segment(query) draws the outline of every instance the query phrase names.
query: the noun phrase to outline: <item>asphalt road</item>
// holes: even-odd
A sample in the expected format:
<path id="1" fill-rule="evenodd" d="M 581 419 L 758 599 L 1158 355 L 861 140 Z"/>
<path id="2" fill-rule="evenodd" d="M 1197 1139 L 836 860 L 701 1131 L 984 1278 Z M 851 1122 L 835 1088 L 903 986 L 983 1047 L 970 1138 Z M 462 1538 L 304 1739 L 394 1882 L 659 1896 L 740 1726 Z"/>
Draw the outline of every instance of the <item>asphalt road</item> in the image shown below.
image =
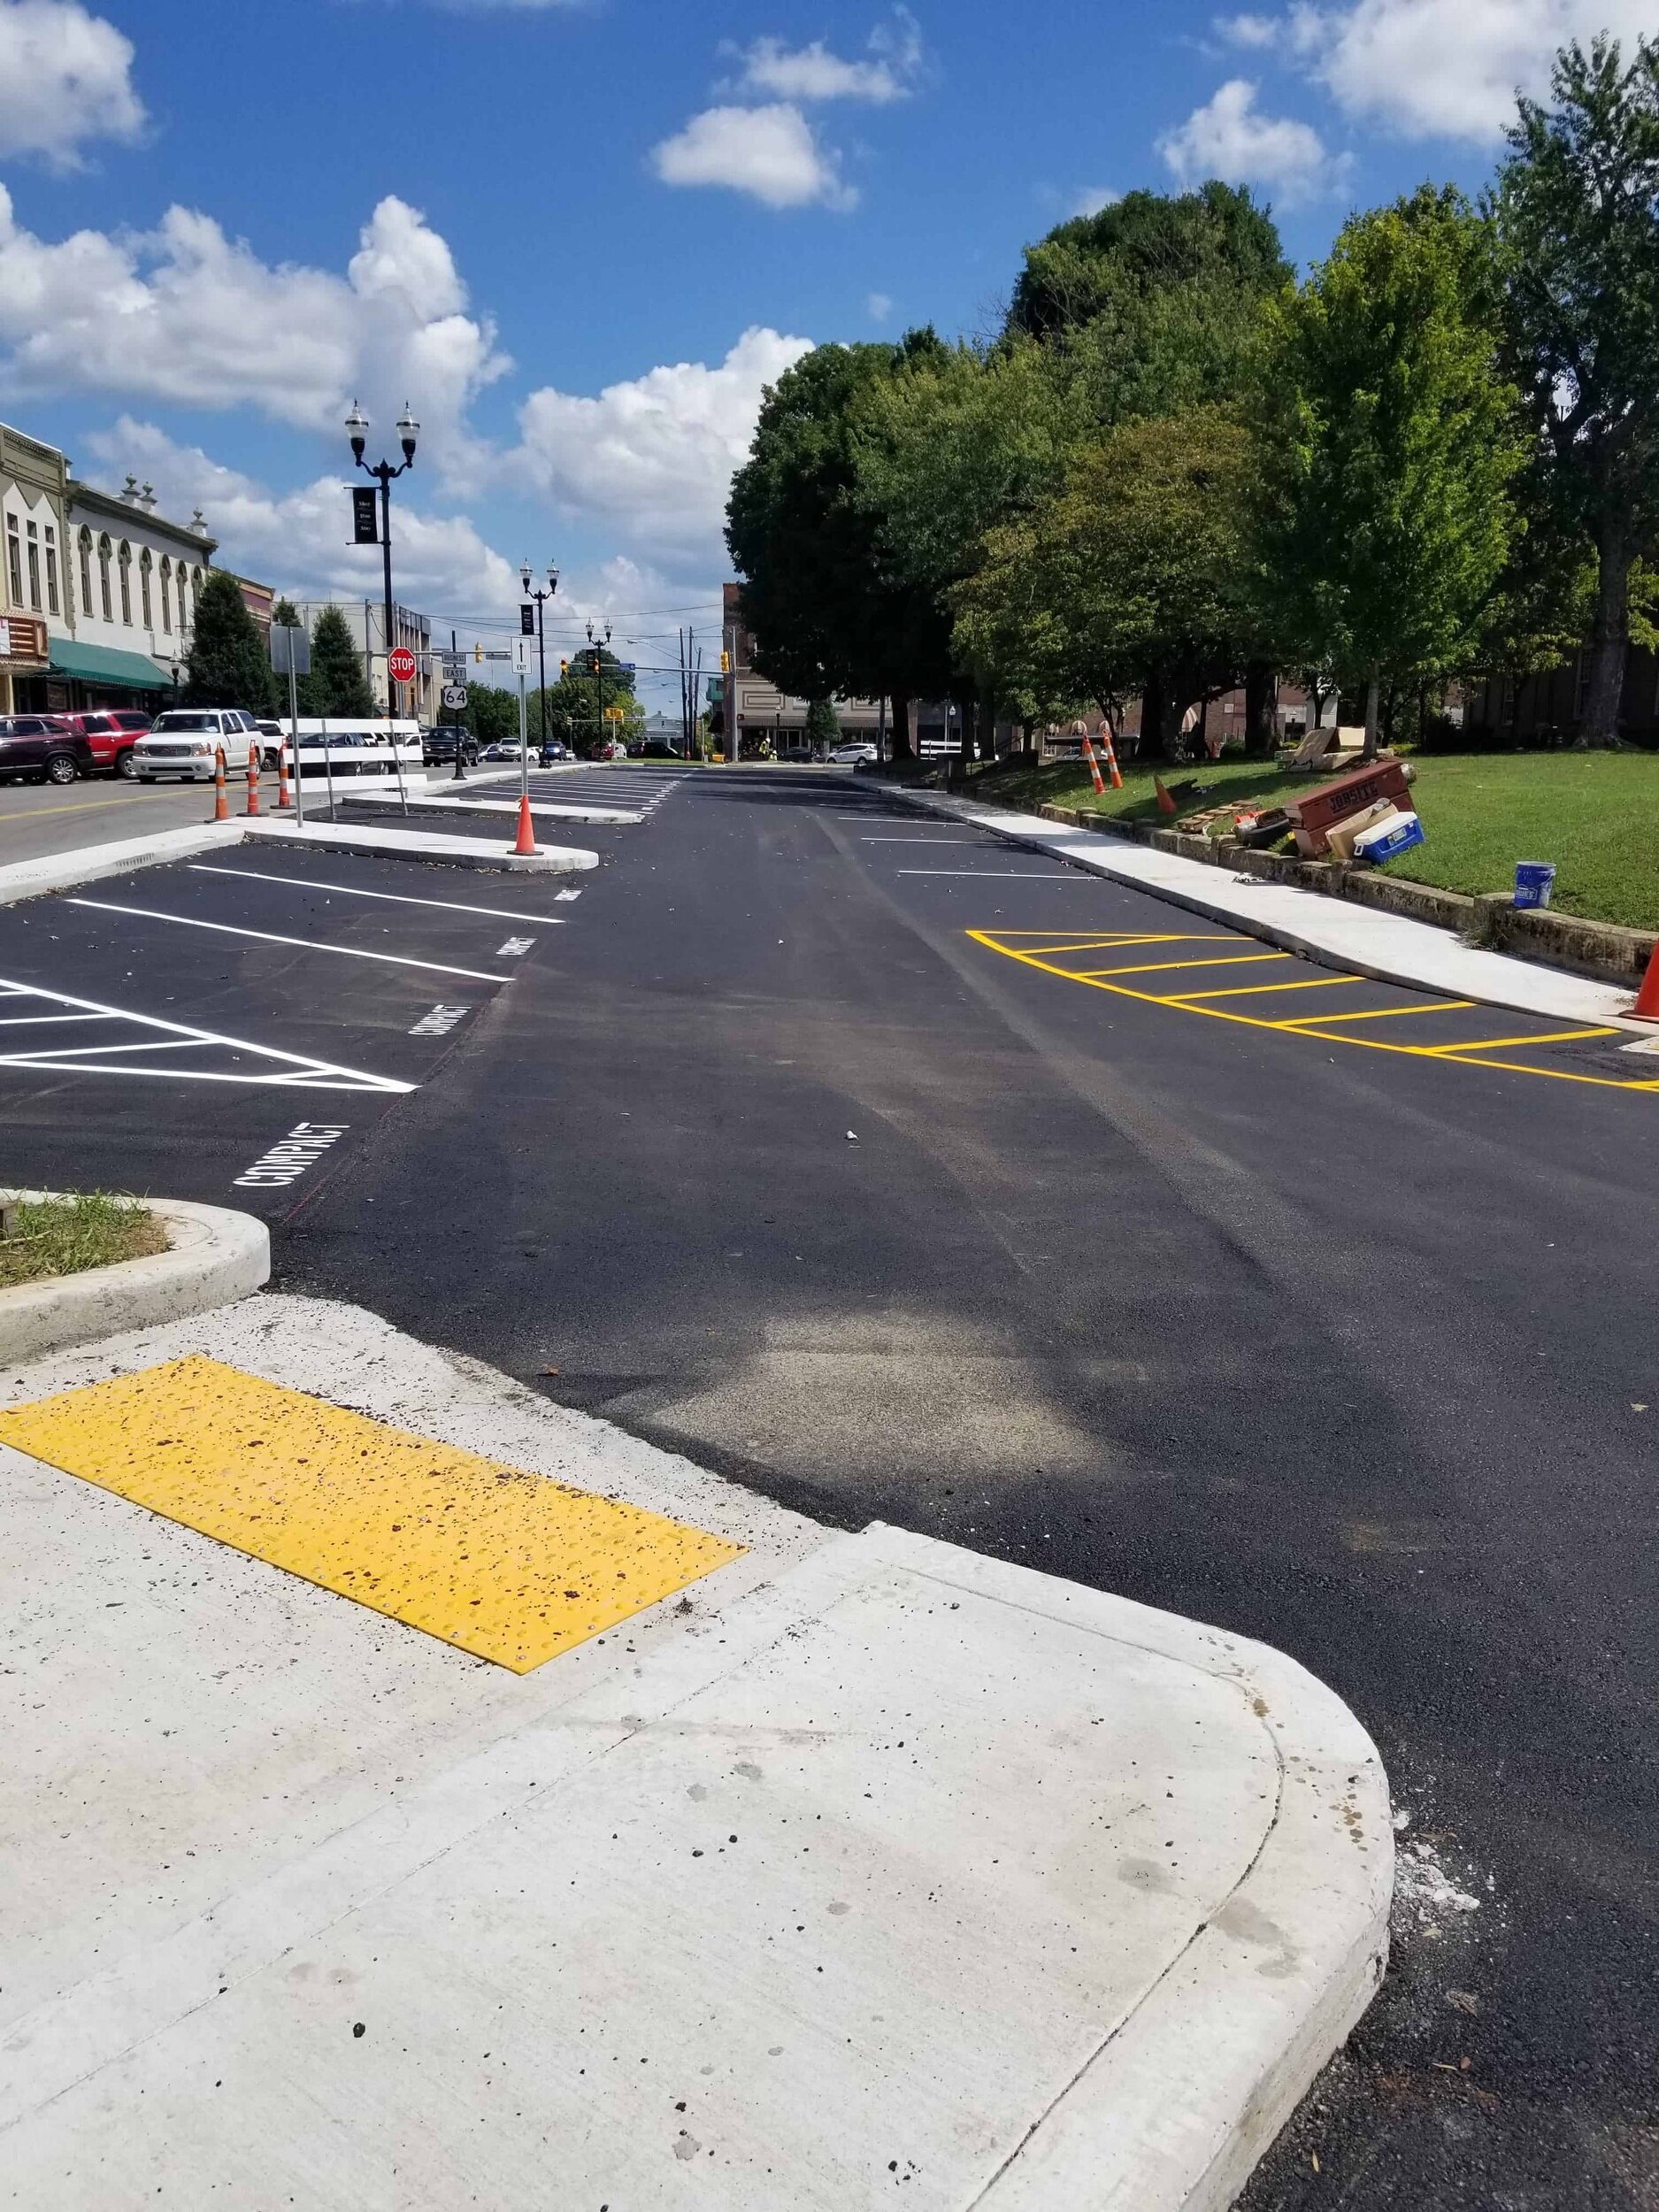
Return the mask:
<path id="1" fill-rule="evenodd" d="M 56 1173 L 254 1205 L 273 1220 L 283 1286 L 351 1298 L 835 1524 L 879 1517 L 1257 1635 L 1294 1654 L 1350 1701 L 1378 1739 L 1419 1860 L 1386 1990 L 1250 2186 L 1250 2212 L 1315 2207 L 1650 2208 L 1659 2201 L 1653 1496 L 1659 1382 L 1652 1275 L 1659 1200 L 1659 1071 L 1609 1039 L 1355 982 L 956 826 L 933 822 L 835 772 L 697 772 L 680 780 L 618 769 L 597 780 L 654 800 L 645 823 L 582 831 L 604 864 L 564 902 L 553 886 L 362 860 L 223 856 L 276 879 L 173 868 L 0 913 L 0 983 L 66 1018 L 61 1057 L 1 1026 L 0 1087 L 19 1180 Z M 236 1180 L 300 1118 L 342 1130 L 296 1185 L 250 1190 Z M 176 1046 L 134 1013 L 209 1033 Z"/>

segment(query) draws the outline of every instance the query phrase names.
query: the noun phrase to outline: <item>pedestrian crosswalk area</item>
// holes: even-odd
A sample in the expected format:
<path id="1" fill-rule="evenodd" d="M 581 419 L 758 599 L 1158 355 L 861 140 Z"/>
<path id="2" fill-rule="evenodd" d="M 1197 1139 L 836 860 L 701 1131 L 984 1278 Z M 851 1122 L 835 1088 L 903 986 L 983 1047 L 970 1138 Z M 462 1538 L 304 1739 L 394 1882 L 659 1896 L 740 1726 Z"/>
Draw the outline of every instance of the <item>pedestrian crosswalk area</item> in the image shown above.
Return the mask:
<path id="1" fill-rule="evenodd" d="M 663 767 L 595 764 L 564 769 L 532 770 L 527 781 L 532 803 L 624 810 L 649 818 L 685 779 L 689 770 L 666 763 Z M 511 795 L 518 789 L 516 780 L 474 787 L 480 797 Z"/>

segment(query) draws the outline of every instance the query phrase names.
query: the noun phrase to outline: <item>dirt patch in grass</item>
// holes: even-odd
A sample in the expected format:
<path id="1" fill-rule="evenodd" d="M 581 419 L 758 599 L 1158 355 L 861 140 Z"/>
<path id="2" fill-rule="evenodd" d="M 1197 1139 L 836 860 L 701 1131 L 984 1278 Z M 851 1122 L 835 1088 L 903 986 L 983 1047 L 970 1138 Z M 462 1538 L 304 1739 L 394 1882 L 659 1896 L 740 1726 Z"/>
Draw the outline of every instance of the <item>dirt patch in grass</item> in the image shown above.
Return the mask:
<path id="1" fill-rule="evenodd" d="M 71 1274 L 165 1251 L 170 1243 L 162 1222 L 134 1200 L 104 1193 L 70 1194 L 43 1201 L 19 1202 L 15 1207 L 11 1233 L 0 1238 L 0 1288 Z"/>

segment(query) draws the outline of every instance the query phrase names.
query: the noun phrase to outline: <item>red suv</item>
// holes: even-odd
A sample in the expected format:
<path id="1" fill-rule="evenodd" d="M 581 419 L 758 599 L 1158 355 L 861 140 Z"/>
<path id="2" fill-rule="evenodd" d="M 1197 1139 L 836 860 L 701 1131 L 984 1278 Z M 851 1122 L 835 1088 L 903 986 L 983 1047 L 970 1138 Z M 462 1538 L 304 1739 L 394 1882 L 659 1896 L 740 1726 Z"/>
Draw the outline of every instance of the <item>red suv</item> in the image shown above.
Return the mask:
<path id="1" fill-rule="evenodd" d="M 97 710 L 74 712 L 57 717 L 88 742 L 95 771 L 111 772 L 122 778 L 132 779 L 136 772 L 131 751 L 135 740 L 152 727 L 152 717 L 140 710 Z"/>

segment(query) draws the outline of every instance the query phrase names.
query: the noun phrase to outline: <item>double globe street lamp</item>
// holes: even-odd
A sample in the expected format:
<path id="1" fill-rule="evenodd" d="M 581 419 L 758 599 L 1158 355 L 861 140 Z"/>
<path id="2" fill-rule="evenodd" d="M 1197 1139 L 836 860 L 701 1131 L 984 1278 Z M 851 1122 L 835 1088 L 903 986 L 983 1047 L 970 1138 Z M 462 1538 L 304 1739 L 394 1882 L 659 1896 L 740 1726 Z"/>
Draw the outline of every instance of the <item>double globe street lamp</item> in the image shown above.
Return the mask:
<path id="1" fill-rule="evenodd" d="M 345 423 L 356 465 L 379 483 L 380 491 L 380 535 L 383 554 L 384 589 L 384 636 L 388 664 L 388 721 L 396 714 L 396 694 L 391 665 L 393 652 L 393 599 L 390 538 L 390 483 L 413 465 L 419 427 L 408 403 L 396 425 L 403 457 L 401 465 L 395 466 L 383 459 L 373 466 L 364 460 L 369 421 L 355 400 Z"/>
<path id="2" fill-rule="evenodd" d="M 538 644 L 539 674 L 539 723 L 541 751 L 544 760 L 548 741 L 545 643 L 543 615 L 545 603 L 556 595 L 560 572 L 556 565 L 549 563 L 547 569 L 547 589 L 532 587 L 533 570 L 527 560 L 521 565 L 521 580 L 526 599 L 535 603 L 535 628 Z"/>

